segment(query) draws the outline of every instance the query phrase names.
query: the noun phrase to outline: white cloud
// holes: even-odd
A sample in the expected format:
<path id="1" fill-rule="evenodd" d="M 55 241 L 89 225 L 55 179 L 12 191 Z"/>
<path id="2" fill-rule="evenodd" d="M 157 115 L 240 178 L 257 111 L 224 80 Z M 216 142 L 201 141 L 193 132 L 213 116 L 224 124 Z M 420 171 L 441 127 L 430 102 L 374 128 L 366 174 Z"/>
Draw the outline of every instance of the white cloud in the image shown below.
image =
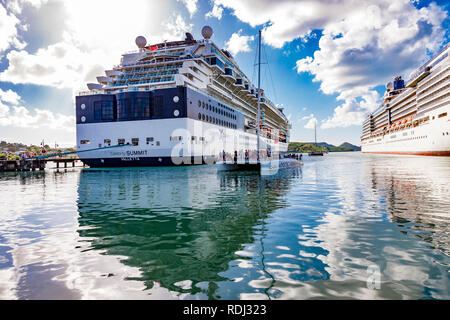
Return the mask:
<path id="1" fill-rule="evenodd" d="M 22 13 L 22 10 L 24 6 L 29 5 L 35 8 L 39 8 L 44 4 L 48 2 L 48 0 L 7 0 L 6 5 L 7 9 L 16 14 L 18 14 Z"/>
<path id="2" fill-rule="evenodd" d="M 96 76 L 104 75 L 104 70 L 109 69 L 118 64 L 123 53 L 135 49 L 134 39 L 138 35 L 143 35 L 147 37 L 149 43 L 157 43 L 166 40 L 176 40 L 184 38 L 184 32 L 192 30 L 192 24 L 187 24 L 181 15 L 171 14 L 170 5 L 164 2 L 150 5 L 146 0 L 132 0 L 125 7 L 121 2 L 102 0 L 95 1 L 81 0 L 76 1 L 58 0 L 64 4 L 65 22 L 65 28 L 62 32 L 62 40 L 42 48 L 32 53 L 25 50 L 14 50 L 8 53 L 6 57 L 9 62 L 9 67 L 0 74 L 0 80 L 17 84 L 25 83 L 72 89 L 74 93 L 80 90 L 86 90 L 86 82 L 96 82 Z M 107 14 L 97 14 L 104 11 L 104 7 L 108 7 Z M 46 1 L 35 1 L 35 5 L 39 8 L 39 3 Z M 25 5 L 25 1 L 18 1 L 19 5 Z M 163 22 L 160 17 L 169 17 Z M 122 21 L 111 25 L 111 21 Z M 148 35 L 148 29 L 153 33 Z M 135 10 L 136 6 L 142 10 Z"/>
<path id="3" fill-rule="evenodd" d="M 379 98 L 378 92 L 374 91 L 369 91 L 368 93 L 363 95 L 359 98 L 350 97 L 342 100 L 345 100 L 341 105 L 335 108 L 334 113 L 331 117 L 322 121 L 321 128 L 323 129 L 341 127 L 347 127 L 353 125 L 357 125 L 362 123 L 368 111 L 369 112 L 374 111 L 378 104 Z"/>
<path id="4" fill-rule="evenodd" d="M 54 113 L 48 110 L 36 109 L 32 112 L 23 106 L 17 105 L 21 97 L 16 92 L 6 92 L 6 94 L 0 90 L 0 127 L 4 126 L 20 128 L 40 128 L 61 129 L 70 132 L 74 132 L 75 122 L 75 117 L 58 113 Z M 2 102 L 17 104 L 11 107 L 9 107 Z"/>
<path id="5" fill-rule="evenodd" d="M 307 36 L 314 29 L 321 29 L 325 23 L 331 20 L 339 21 L 340 17 L 345 14 L 353 11 L 357 8 L 363 5 L 358 1 L 349 0 L 345 1 L 329 1 L 323 0 L 319 1 L 265 0 L 215 0 L 214 5 L 230 8 L 238 19 L 249 24 L 253 27 L 260 25 L 265 25 L 263 36 L 264 42 L 275 47 L 280 48 L 287 42 Z"/>
<path id="6" fill-rule="evenodd" d="M 233 33 L 229 40 L 225 43 L 225 49 L 227 49 L 233 55 L 235 55 L 240 52 L 249 52 L 252 50 L 249 46 L 249 42 L 254 40 L 254 36 L 251 36 L 241 35 L 242 31 L 242 29 L 237 32 L 238 33 Z"/>
<path id="7" fill-rule="evenodd" d="M 75 117 L 70 115 L 66 115 L 36 108 L 31 111 L 23 106 L 16 106 L 10 107 L 4 104 L 0 100 L 0 135 L 2 140 L 13 142 L 20 142 L 30 144 L 38 144 L 43 138 L 46 141 L 57 141 L 60 146 L 71 147 L 75 145 Z"/>
<path id="8" fill-rule="evenodd" d="M 165 28 L 165 30 L 163 34 L 161 39 L 164 40 L 178 40 L 183 39 L 185 38 L 185 34 L 186 32 L 190 32 L 192 30 L 193 24 L 187 24 L 181 15 L 177 14 L 179 15 L 172 16 L 174 17 L 170 19 L 162 23 L 162 24 Z"/>
<path id="9" fill-rule="evenodd" d="M 301 121 L 302 120 L 303 121 L 307 120 L 308 121 L 304 127 L 304 128 L 309 129 L 314 129 L 318 122 L 313 113 L 308 116 L 302 117 Z"/>
<path id="10" fill-rule="evenodd" d="M 2 101 L 10 104 L 17 105 L 21 99 L 19 95 L 15 92 L 10 89 L 6 90 L 8 91 L 3 91 L 0 87 L 0 101 Z"/>
<path id="11" fill-rule="evenodd" d="M 336 1 L 322 0 L 313 1 L 267 0 L 215 0 L 214 5 L 230 8 L 238 19 L 253 26 L 264 25 L 263 38 L 264 42 L 276 48 L 280 48 L 287 42 L 297 39 L 307 42 L 314 37 L 312 31 L 318 29 L 323 33 L 319 41 L 319 49 L 311 56 L 298 60 L 296 66 L 298 73 L 307 72 L 314 76 L 314 81 L 321 82 L 320 89 L 326 94 L 338 94 L 338 100 L 343 102 L 335 110 L 333 116 L 322 123 L 323 128 L 354 125 L 359 125 L 365 113 L 374 109 L 377 104 L 374 88 L 387 82 L 396 75 L 407 75 L 414 68 L 420 66 L 427 56 L 427 50 L 436 51 L 443 42 L 445 31 L 442 27 L 442 23 L 447 16 L 446 12 L 434 3 L 418 10 L 409 0 L 363 0 L 359 1 L 349 0 Z"/>
<path id="12" fill-rule="evenodd" d="M 177 1 L 181 1 L 186 7 L 190 14 L 191 19 L 197 10 L 197 0 L 179 0 Z"/>
<path id="13" fill-rule="evenodd" d="M 20 20 L 12 13 L 8 13 L 4 6 L 0 4 L 0 53 L 10 48 L 10 47 L 23 48 L 26 44 L 18 39 L 18 31 L 17 29 L 20 25 Z"/>
<path id="14" fill-rule="evenodd" d="M 214 17 L 218 19 L 219 20 L 221 20 L 223 13 L 223 7 L 214 3 L 212 10 L 205 15 L 206 18 L 210 18 Z"/>

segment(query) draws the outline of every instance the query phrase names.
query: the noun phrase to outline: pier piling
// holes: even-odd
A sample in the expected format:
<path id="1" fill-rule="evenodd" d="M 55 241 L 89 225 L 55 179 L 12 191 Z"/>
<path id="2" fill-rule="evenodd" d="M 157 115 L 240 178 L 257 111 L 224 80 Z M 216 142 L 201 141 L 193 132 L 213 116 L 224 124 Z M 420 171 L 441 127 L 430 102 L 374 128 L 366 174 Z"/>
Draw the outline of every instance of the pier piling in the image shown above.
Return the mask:
<path id="1" fill-rule="evenodd" d="M 0 160 L 0 172 L 13 171 L 35 171 L 36 169 L 43 170 L 45 169 L 45 162 L 44 160 L 36 159 L 32 159 L 30 160 L 26 159 L 23 159 L 19 160 Z"/>

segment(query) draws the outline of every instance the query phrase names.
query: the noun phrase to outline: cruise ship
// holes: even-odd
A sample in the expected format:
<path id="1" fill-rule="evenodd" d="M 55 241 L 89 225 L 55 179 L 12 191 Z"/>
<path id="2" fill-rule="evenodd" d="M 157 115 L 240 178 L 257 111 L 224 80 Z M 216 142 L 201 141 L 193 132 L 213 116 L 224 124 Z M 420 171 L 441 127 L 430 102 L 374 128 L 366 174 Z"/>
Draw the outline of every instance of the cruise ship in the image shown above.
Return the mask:
<path id="1" fill-rule="evenodd" d="M 120 63 L 96 78 L 99 83 L 87 83 L 88 91 L 80 92 L 76 98 L 76 126 L 77 152 L 81 160 L 91 167 L 182 165 L 213 163 L 225 154 L 232 157 L 237 153 L 256 152 L 258 140 L 257 131 L 260 136 L 260 153 L 267 149 L 278 152 L 287 151 L 291 126 L 282 109 L 266 98 L 263 89 L 258 89 L 241 70 L 231 54 L 227 50 L 218 48 L 211 40 L 213 29 L 206 25 L 201 32 L 203 39 L 197 40 L 188 32 L 184 40 L 147 45 L 147 40 L 140 35 L 136 39 L 137 50 L 123 54 Z M 258 122 L 258 101 L 260 109 Z"/>
<path id="2" fill-rule="evenodd" d="M 450 59 L 449 55 L 450 45 L 447 44 L 442 50 L 422 66 L 413 72 L 406 83 L 401 77 L 397 77 L 386 85 L 386 89 L 381 106 L 367 117 L 363 123 L 361 140 L 363 153 L 397 154 L 439 156 L 450 156 Z"/>

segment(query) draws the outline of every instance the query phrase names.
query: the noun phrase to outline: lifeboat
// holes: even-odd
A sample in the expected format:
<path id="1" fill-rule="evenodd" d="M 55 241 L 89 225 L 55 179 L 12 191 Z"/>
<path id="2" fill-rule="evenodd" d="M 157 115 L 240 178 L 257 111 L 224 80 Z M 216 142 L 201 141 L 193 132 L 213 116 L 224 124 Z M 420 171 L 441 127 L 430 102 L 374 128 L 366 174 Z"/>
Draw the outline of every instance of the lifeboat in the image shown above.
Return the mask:
<path id="1" fill-rule="evenodd" d="M 406 119 L 404 121 L 403 119 L 403 124 L 405 124 L 409 121 Z"/>

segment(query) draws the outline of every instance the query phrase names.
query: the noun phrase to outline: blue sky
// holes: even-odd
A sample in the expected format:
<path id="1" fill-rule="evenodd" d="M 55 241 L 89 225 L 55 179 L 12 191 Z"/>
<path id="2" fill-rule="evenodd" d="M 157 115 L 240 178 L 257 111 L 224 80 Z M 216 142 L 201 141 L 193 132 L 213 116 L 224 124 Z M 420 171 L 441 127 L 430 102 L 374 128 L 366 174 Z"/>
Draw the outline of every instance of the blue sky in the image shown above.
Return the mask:
<path id="1" fill-rule="evenodd" d="M 212 39 L 218 46 L 227 48 L 250 79 L 256 81 L 254 65 L 258 30 L 263 29 L 263 59 L 269 63 L 263 65 L 262 86 L 273 102 L 283 106 L 292 124 L 291 141 L 313 141 L 315 122 L 318 129 L 318 140 L 338 144 L 347 141 L 358 145 L 363 116 L 376 108 L 384 91 L 384 84 L 399 74 L 407 79 L 409 74 L 449 41 L 449 5 L 446 1 L 328 0 L 305 1 L 279 0 L 187 0 L 157 1 L 135 0 L 120 1 L 112 0 L 0 0 L 0 140 L 13 141 L 38 144 L 43 138 L 47 142 L 70 146 L 75 144 L 74 97 L 78 91 L 86 89 L 85 84 L 118 63 L 123 52 L 135 49 L 134 38 L 139 35 L 145 36 L 149 43 L 183 38 L 187 30 L 199 39 L 202 26 L 209 25 L 215 30 Z"/>

